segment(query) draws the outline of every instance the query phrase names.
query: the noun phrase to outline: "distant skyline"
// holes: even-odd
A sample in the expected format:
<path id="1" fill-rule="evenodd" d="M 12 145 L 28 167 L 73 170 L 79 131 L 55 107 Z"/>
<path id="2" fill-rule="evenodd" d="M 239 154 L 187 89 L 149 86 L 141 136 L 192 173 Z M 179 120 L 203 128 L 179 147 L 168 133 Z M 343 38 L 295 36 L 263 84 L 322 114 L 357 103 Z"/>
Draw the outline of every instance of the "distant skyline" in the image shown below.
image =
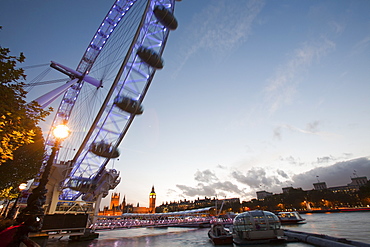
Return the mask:
<path id="1" fill-rule="evenodd" d="M 242 201 L 257 197 L 254 193 L 260 189 L 280 194 L 282 187 L 290 186 L 311 189 L 318 178 L 330 187 L 349 183 L 353 173 L 370 178 L 370 68 L 370 0 L 279 1 L 239 0 L 185 0 L 176 3 L 175 15 L 179 23 L 178 29 L 170 33 L 163 56 L 164 69 L 157 71 L 144 103 L 144 114 L 135 119 L 120 147 L 121 157 L 108 165 L 120 171 L 121 182 L 114 191 L 126 196 L 127 203 L 148 207 L 148 197 L 153 184 L 157 194 L 157 203 L 217 196 L 221 198 L 239 197 Z M 10 48 L 12 56 L 23 51 L 27 59 L 23 66 L 46 64 L 53 60 L 75 69 L 93 35 L 114 1 L 109 0 L 43 1 L 6 0 L 1 2 L 0 31 L 0 46 Z M 29 92 L 30 101 L 49 89 L 39 87 Z M 50 120 L 42 124 L 43 131 L 47 131 Z M 110 194 L 103 201 L 101 207 L 108 205 Z M 27 70 L 29 81 L 34 77 L 32 70 Z"/>

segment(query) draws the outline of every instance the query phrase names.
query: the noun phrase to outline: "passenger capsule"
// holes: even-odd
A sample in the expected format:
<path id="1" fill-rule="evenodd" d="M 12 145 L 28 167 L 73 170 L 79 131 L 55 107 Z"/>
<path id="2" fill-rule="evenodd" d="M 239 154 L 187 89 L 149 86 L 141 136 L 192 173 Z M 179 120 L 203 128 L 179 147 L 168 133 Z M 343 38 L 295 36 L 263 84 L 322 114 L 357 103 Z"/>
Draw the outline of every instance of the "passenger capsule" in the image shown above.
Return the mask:
<path id="1" fill-rule="evenodd" d="M 120 154 L 117 148 L 116 148 L 109 144 L 104 142 L 105 141 L 102 141 L 98 143 L 93 143 L 90 148 L 90 151 L 95 154 L 102 157 L 107 158 L 118 158 Z"/>
<path id="2" fill-rule="evenodd" d="M 139 115 L 143 113 L 143 108 L 138 101 L 135 100 L 128 97 L 122 96 L 117 96 L 114 101 L 114 104 L 119 108 L 122 110 L 132 114 L 136 114 Z"/>
<path id="3" fill-rule="evenodd" d="M 153 67 L 157 69 L 162 69 L 163 67 L 163 62 L 161 58 L 156 52 L 151 49 L 144 47 L 140 47 L 137 52 L 137 54 L 144 62 Z"/>
<path id="4" fill-rule="evenodd" d="M 67 187 L 72 189 L 78 191 L 85 193 L 89 191 L 97 189 L 96 188 L 96 184 L 89 178 L 79 177 L 77 178 L 72 178 L 68 181 L 67 186 Z"/>
<path id="5" fill-rule="evenodd" d="M 169 10 L 162 6 L 156 6 L 154 9 L 154 14 L 160 23 L 170 30 L 174 30 L 178 27 L 178 23 L 176 19 L 172 13 Z"/>

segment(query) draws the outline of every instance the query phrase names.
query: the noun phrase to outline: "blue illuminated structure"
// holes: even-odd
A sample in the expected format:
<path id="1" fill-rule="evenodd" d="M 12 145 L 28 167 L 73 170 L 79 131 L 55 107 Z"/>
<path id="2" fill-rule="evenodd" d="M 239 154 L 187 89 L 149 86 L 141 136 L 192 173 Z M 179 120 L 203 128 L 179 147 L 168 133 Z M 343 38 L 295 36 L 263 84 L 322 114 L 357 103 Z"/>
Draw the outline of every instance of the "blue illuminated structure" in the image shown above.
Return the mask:
<path id="1" fill-rule="evenodd" d="M 106 170 L 108 163 L 119 154 L 118 148 L 134 119 L 137 113 L 123 110 L 117 106 L 115 99 L 121 97 L 132 99 L 140 108 L 155 73 L 162 66 L 154 65 L 153 59 L 163 65 L 161 57 L 170 31 L 177 27 L 177 21 L 173 16 L 175 0 L 116 0 L 96 32 L 88 46 L 76 70 L 71 69 L 66 66 L 53 62 L 50 66 L 69 76 L 70 87 L 66 91 L 58 108 L 51 128 L 62 123 L 68 125 L 72 132 L 68 140 L 64 141 L 57 154 L 54 163 L 64 166 L 62 170 L 64 175 L 59 190 L 59 200 L 74 200 L 81 199 L 92 202 L 97 201 L 100 196 L 104 196 L 120 182 L 119 173 L 113 169 Z M 48 155 L 56 140 L 53 136 L 49 134 L 46 141 Z M 151 57 L 138 55 L 144 49 L 150 51 L 155 55 Z"/>

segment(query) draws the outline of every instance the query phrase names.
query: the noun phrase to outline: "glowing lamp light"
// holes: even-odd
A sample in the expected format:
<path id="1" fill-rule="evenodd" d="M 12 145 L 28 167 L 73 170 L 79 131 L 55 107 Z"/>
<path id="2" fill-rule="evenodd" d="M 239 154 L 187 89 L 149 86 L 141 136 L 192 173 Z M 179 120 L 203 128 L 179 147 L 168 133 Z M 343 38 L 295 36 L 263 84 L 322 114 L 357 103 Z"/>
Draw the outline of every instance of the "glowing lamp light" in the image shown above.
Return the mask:
<path id="1" fill-rule="evenodd" d="M 55 127 L 53 131 L 53 135 L 57 138 L 60 139 L 64 139 L 69 136 L 70 132 L 69 128 L 65 125 L 59 125 Z"/>
<path id="2" fill-rule="evenodd" d="M 25 183 L 21 183 L 18 188 L 19 188 L 20 191 L 23 191 L 25 188 L 26 190 L 27 184 Z"/>

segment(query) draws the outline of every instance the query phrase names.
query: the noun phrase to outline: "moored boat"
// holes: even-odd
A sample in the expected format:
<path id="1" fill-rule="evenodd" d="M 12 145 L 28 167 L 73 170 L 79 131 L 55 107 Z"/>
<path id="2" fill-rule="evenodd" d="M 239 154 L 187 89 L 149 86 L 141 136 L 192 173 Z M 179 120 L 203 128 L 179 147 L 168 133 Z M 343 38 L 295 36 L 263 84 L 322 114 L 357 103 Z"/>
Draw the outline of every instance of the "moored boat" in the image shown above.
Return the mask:
<path id="1" fill-rule="evenodd" d="M 239 244 L 258 244 L 274 242 L 284 242 L 288 238 L 284 235 L 284 231 L 281 229 L 281 224 L 279 218 L 274 213 L 266 211 L 258 210 L 253 210 L 242 213 L 236 216 L 233 222 L 232 234 L 234 243 Z"/>
<path id="2" fill-rule="evenodd" d="M 226 230 L 222 224 L 213 224 L 212 223 L 211 228 L 208 232 L 208 236 L 214 245 L 222 245 L 233 244 L 233 236 L 230 232 Z"/>
<path id="3" fill-rule="evenodd" d="M 280 212 L 279 211 L 278 216 L 280 220 L 281 224 L 299 224 L 306 223 L 304 218 L 302 218 L 300 214 L 298 212 L 294 211 L 290 212 Z"/>

